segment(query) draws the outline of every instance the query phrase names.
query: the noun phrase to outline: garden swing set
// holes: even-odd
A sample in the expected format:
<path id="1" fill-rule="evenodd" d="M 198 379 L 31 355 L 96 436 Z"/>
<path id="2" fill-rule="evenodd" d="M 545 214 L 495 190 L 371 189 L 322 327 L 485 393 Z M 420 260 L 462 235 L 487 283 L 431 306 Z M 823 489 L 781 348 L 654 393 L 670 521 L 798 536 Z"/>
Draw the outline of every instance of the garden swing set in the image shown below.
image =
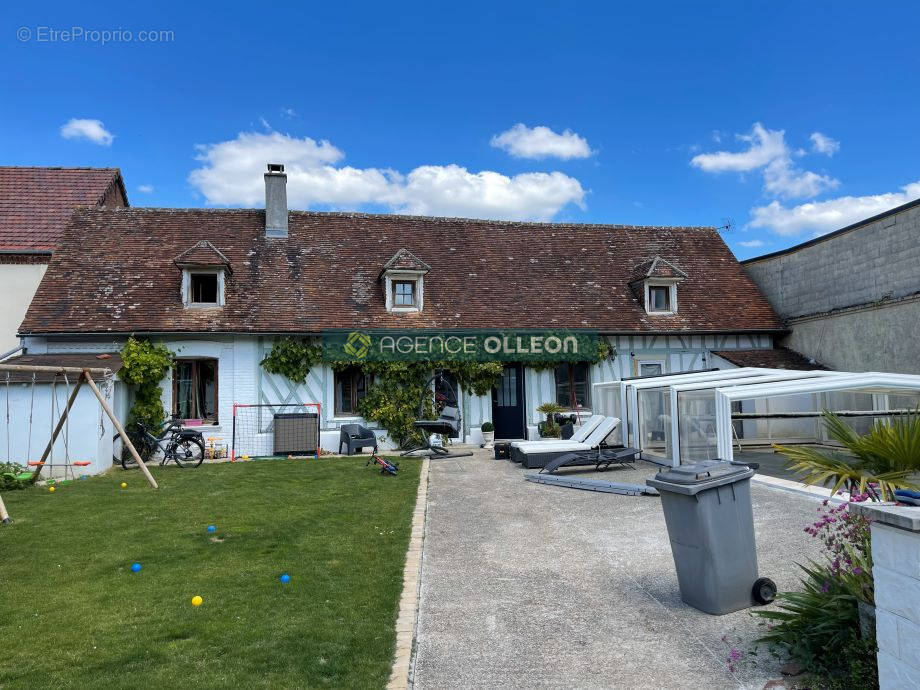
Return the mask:
<path id="1" fill-rule="evenodd" d="M 158 485 L 135 448 L 93 377 L 94 375 L 103 380 L 106 390 L 111 385 L 113 374 L 111 369 L 0 364 L 0 382 L 5 382 L 6 460 L 12 461 L 10 404 L 10 392 L 11 380 L 17 376 L 24 376 L 27 384 L 31 375 L 27 445 L 26 452 L 27 464 L 32 470 L 16 477 L 34 484 L 39 478 L 43 469 L 63 468 L 65 476 L 75 477 L 75 467 L 87 467 L 92 463 L 84 460 L 70 460 L 70 413 L 79 392 L 84 384 L 90 389 L 100 405 L 99 424 L 102 429 L 103 413 L 109 418 L 126 448 L 134 458 L 151 487 L 157 489 Z M 51 405 L 50 418 L 52 427 L 50 438 L 38 460 L 27 460 L 31 454 L 33 416 L 35 408 L 35 387 L 39 376 L 50 379 L 50 391 Z M 55 444 L 63 431 L 64 462 L 54 462 L 53 452 Z M 58 401 L 57 386 L 59 380 L 63 380 L 67 404 L 61 406 Z M 0 522 L 7 525 L 11 519 L 0 496 Z M 71 388 L 71 377 L 75 378 Z"/>

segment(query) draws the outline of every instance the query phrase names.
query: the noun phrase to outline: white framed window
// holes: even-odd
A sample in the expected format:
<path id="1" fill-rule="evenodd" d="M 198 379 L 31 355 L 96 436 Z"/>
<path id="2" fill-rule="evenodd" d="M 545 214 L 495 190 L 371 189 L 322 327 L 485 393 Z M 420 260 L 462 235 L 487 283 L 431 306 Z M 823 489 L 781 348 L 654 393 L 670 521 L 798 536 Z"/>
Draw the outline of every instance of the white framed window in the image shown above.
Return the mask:
<path id="1" fill-rule="evenodd" d="M 646 281 L 645 286 L 645 300 L 646 312 L 650 314 L 672 314 L 677 312 L 677 284 L 675 281 L 661 282 Z"/>
<path id="2" fill-rule="evenodd" d="M 385 276 L 385 282 L 384 286 L 387 312 L 414 312 L 421 311 L 423 307 L 424 273 L 420 271 L 386 271 Z"/>
<path id="3" fill-rule="evenodd" d="M 184 268 L 182 276 L 182 294 L 183 304 L 187 307 L 218 307 L 224 305 L 224 270 L 212 268 Z"/>

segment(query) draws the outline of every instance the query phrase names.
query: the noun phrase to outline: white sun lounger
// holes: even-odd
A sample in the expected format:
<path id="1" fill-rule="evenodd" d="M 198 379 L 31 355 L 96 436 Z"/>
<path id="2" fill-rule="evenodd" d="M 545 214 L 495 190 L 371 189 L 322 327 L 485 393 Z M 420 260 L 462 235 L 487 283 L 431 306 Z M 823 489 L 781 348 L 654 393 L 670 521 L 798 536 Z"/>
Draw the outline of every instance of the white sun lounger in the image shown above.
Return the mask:
<path id="1" fill-rule="evenodd" d="M 573 442 L 583 443 L 589 436 L 606 418 L 604 415 L 593 415 L 582 424 L 569 439 L 548 439 L 536 441 L 515 441 L 511 443 L 512 447 L 521 448 L 533 447 L 548 448 L 554 444 L 569 444 Z"/>
<path id="2" fill-rule="evenodd" d="M 536 443 L 527 447 L 511 447 L 511 459 L 528 468 L 543 467 L 548 462 L 562 454 L 580 451 L 586 451 L 598 448 L 611 433 L 616 429 L 621 421 L 615 417 L 606 417 L 583 442 L 575 442 L 568 440 L 563 442 L 548 444 Z"/>

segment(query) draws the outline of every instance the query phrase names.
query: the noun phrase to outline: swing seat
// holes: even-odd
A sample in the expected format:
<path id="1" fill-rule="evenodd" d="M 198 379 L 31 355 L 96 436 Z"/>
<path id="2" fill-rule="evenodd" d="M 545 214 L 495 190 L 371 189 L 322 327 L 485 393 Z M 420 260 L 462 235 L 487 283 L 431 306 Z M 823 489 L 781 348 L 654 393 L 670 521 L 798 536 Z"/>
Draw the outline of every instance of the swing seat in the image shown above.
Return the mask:
<path id="1" fill-rule="evenodd" d="M 89 461 L 73 461 L 73 466 L 81 467 L 85 467 L 90 465 L 92 463 Z"/>
<path id="2" fill-rule="evenodd" d="M 28 461 L 28 465 L 31 466 L 38 466 L 43 465 L 46 463 L 42 461 Z"/>
<path id="3" fill-rule="evenodd" d="M 29 480 L 33 477 L 31 472 L 24 472 L 16 475 L 15 476 L 16 479 L 20 481 L 24 481 Z"/>

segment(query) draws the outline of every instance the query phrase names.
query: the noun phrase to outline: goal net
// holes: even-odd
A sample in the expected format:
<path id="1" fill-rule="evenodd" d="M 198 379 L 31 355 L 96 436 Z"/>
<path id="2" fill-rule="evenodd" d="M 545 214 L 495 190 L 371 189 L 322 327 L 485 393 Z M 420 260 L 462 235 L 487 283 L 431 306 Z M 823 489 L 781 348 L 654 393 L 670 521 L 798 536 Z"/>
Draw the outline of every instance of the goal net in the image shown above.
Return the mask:
<path id="1" fill-rule="evenodd" d="M 320 455 L 320 421 L 321 405 L 317 403 L 285 403 L 281 404 L 233 404 L 232 440 L 230 456 L 231 460 L 243 458 Z"/>

